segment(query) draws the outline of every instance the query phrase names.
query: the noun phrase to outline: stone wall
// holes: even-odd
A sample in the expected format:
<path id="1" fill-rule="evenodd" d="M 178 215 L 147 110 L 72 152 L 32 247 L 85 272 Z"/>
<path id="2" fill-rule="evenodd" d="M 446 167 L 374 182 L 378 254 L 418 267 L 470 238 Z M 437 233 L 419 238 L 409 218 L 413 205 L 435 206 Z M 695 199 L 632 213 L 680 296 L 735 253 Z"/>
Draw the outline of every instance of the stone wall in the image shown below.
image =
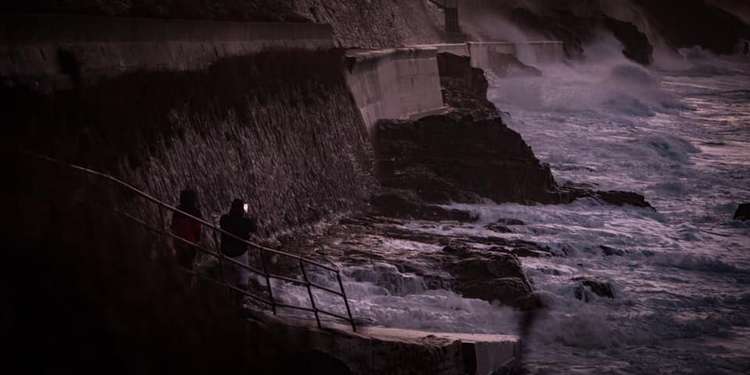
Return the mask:
<path id="1" fill-rule="evenodd" d="M 372 51 L 355 51 L 347 54 L 347 82 L 368 129 L 372 129 L 373 125 L 380 119 L 405 119 L 441 110 L 444 106 L 441 91 L 436 48 L 404 48 Z"/>
<path id="2" fill-rule="evenodd" d="M 34 15 L 30 16 L 1 16 L 0 22 L 0 77 L 8 77 L 46 89 L 68 88 L 81 81 L 92 82 L 100 78 L 137 70 L 193 70 L 205 68 L 213 62 L 224 57 L 245 55 L 273 48 L 327 49 L 333 47 L 332 28 L 327 25 L 307 23 L 255 23 L 171 20 L 85 16 Z"/>
<path id="3" fill-rule="evenodd" d="M 227 210 L 232 199 L 241 198 L 248 200 L 251 214 L 258 217 L 264 234 L 321 220 L 333 214 L 355 208 L 365 200 L 374 183 L 370 179 L 371 148 L 361 117 L 344 81 L 343 56 L 337 52 L 312 52 L 296 50 L 269 52 L 243 57 L 226 58 L 203 70 L 175 72 L 131 72 L 90 85 L 46 94 L 25 91 L 23 87 L 0 87 L 0 112 L 5 113 L 6 136 L 3 140 L 5 150 L 20 147 L 114 174 L 167 202 L 176 203 L 180 189 L 191 187 L 199 192 L 204 216 L 211 220 Z"/>

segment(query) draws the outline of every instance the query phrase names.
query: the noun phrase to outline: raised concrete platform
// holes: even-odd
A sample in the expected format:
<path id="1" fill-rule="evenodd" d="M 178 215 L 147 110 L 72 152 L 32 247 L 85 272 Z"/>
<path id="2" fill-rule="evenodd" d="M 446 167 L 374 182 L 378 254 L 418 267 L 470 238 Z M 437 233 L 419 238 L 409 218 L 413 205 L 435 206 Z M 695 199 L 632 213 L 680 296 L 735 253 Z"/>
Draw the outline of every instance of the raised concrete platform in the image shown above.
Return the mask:
<path id="1" fill-rule="evenodd" d="M 298 319 L 281 319 L 263 314 L 261 318 L 265 323 L 274 327 L 272 329 L 277 338 L 290 345 L 290 350 L 300 353 L 318 352 L 323 353 L 343 363 L 355 374 L 384 374 L 481 375 L 489 375 L 499 370 L 512 368 L 519 353 L 519 340 L 517 336 L 504 335 L 448 333 L 370 326 L 361 326 L 353 333 L 350 326 L 329 322 L 325 323 L 323 329 L 319 329 L 313 321 Z"/>
<path id="2" fill-rule="evenodd" d="M 429 114 L 439 113 L 445 110 L 441 90 L 436 48 L 413 47 L 407 48 L 376 50 L 355 50 L 347 52 L 347 82 L 369 132 L 379 119 L 413 119 Z"/>
<path id="3" fill-rule="evenodd" d="M 421 48 L 433 48 L 437 49 L 437 53 L 449 53 L 461 56 L 466 56 L 470 57 L 472 66 L 483 69 L 491 69 L 495 63 L 497 55 L 511 55 L 515 57 L 524 64 L 531 65 L 554 63 L 560 62 L 564 60 L 564 46 L 563 42 L 557 41 L 528 41 L 524 42 L 475 42 L 457 43 L 425 44 L 414 46 Z"/>

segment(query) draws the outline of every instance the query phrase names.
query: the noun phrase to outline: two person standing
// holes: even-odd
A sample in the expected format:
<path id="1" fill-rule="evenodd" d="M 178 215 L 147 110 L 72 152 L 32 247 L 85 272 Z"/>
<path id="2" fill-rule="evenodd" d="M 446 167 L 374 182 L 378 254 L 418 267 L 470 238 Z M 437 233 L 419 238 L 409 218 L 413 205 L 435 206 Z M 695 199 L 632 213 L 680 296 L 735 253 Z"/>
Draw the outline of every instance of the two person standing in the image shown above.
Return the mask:
<path id="1" fill-rule="evenodd" d="M 248 264 L 247 245 L 244 241 L 249 240 L 251 233 L 257 233 L 257 225 L 256 220 L 247 216 L 247 205 L 240 199 L 236 199 L 232 202 L 229 212 L 221 217 L 220 222 L 221 229 L 226 232 L 221 234 L 221 241 L 220 250 L 225 256 L 229 257 L 242 264 Z M 192 218 L 179 212 L 174 212 L 172 219 L 171 231 L 181 240 L 175 239 L 174 244 L 177 260 L 179 265 L 189 270 L 193 270 L 197 253 L 197 247 L 202 239 L 202 224 Z M 246 269 L 232 262 L 225 262 L 224 269 L 226 282 L 244 289 L 247 287 L 249 274 Z M 180 202 L 177 209 L 196 218 L 202 219 L 197 193 L 187 188 L 180 193 Z"/>

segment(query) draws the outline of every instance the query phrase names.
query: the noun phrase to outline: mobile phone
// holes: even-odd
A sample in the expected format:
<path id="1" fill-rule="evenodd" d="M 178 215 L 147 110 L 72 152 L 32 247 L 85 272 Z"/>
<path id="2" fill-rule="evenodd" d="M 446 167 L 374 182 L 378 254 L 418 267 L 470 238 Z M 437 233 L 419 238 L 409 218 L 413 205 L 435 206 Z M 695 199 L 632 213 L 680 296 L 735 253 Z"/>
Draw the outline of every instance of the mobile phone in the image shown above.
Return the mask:
<path id="1" fill-rule="evenodd" d="M 247 214 L 249 206 L 246 202 L 243 206 L 243 209 Z"/>

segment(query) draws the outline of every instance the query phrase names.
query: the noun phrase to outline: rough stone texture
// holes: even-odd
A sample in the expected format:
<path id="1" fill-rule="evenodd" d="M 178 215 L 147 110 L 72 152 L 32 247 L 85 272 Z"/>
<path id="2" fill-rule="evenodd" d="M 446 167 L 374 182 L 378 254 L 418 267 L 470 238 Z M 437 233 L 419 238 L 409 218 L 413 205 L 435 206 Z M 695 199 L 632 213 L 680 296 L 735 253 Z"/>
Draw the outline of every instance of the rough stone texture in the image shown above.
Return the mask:
<path id="1" fill-rule="evenodd" d="M 436 206 L 423 203 L 413 192 L 407 191 L 391 190 L 391 191 L 374 195 L 369 201 L 376 209 L 380 213 L 386 216 L 402 218 L 439 221 L 444 220 L 464 222 L 471 222 L 478 219 L 467 212 L 453 209 L 446 209 Z"/>
<path id="2" fill-rule="evenodd" d="M 609 30 L 625 47 L 624 54 L 640 63 L 650 60 L 649 45 L 663 43 L 672 48 L 686 48 L 700 46 L 715 53 L 725 54 L 734 53 L 737 45 L 742 39 L 748 39 L 750 34 L 747 5 L 735 4 L 731 1 L 673 0 L 656 1 L 650 0 L 623 0 L 593 1 L 565 0 L 552 1 L 540 0 L 529 0 L 522 2 L 479 0 L 464 0 L 464 6 L 475 8 L 473 14 L 466 14 L 461 22 L 468 23 L 486 18 L 486 14 L 493 14 L 507 19 L 526 32 L 531 38 L 540 37 L 564 41 L 566 53 L 572 57 L 585 57 L 584 45 L 595 40 L 602 29 Z M 474 33 L 490 40 L 504 37 L 490 28 L 480 28 Z"/>
<path id="3" fill-rule="evenodd" d="M 374 182 L 369 178 L 371 151 L 362 120 L 344 82 L 342 56 L 336 53 L 291 52 L 269 53 L 225 60 L 204 71 L 133 73 L 90 87 L 43 96 L 8 87 L 1 91 L 3 110 L 14 135 L 6 139 L 9 147 L 21 146 L 115 174 L 167 202 L 175 202 L 180 190 L 190 186 L 198 190 L 205 217 L 209 219 L 227 210 L 232 198 L 247 198 L 251 214 L 258 217 L 264 233 L 317 221 L 331 214 L 356 207 L 365 201 Z"/>
<path id="4" fill-rule="evenodd" d="M 471 66 L 471 58 L 467 56 L 461 56 L 450 53 L 439 53 L 437 59 L 443 98 L 446 105 L 456 108 L 462 108 L 472 112 L 475 118 L 485 118 L 494 116 L 497 112 L 495 107 L 486 97 L 487 90 L 489 85 L 482 69 L 476 68 Z"/>
<path id="5" fill-rule="evenodd" d="M 741 220 L 745 221 L 750 220 L 750 203 L 744 203 L 739 205 L 735 213 L 734 218 L 736 220 Z"/>
<path id="6" fill-rule="evenodd" d="M 541 164 L 519 134 L 505 126 L 499 118 L 475 120 L 469 115 L 453 113 L 447 115 L 431 116 L 413 122 L 397 121 L 382 121 L 377 124 L 375 139 L 378 177 L 384 186 L 414 190 L 422 199 L 438 202 L 473 202 L 467 196 L 466 191 L 501 202 L 553 202 L 551 193 L 557 188 L 548 167 Z M 411 173 L 416 168 L 429 172 L 420 174 Z"/>
<path id="7" fill-rule="evenodd" d="M 287 1 L 271 0 L 213 0 L 209 2 L 200 0 L 77 0 L 73 1 L 43 0 L 28 1 L 24 0 L 10 0 L 0 5 L 0 10 L 7 12 L 22 13 L 62 13 L 133 17 L 175 18 L 232 20 L 245 21 L 302 22 L 308 21 L 295 13 Z"/>
<path id="8" fill-rule="evenodd" d="M 590 302 L 595 296 L 613 299 L 615 297 L 615 293 L 613 287 L 609 282 L 589 277 L 577 277 L 572 280 L 578 283 L 574 291 L 575 297 L 585 302 Z"/>
<path id="9" fill-rule="evenodd" d="M 335 37 L 339 45 L 343 47 L 376 48 L 389 48 L 424 43 L 437 42 L 445 39 L 443 28 L 443 12 L 427 1 L 375 0 L 364 1 L 360 0 L 293 0 L 293 6 L 296 12 L 315 22 L 331 24 L 334 28 Z"/>
<path id="10" fill-rule="evenodd" d="M 668 42 L 674 48 L 687 48 L 695 46 L 701 46 L 715 53 L 724 54 L 734 53 L 737 43 L 742 39 L 750 39 L 750 26 L 736 16 L 706 2 L 702 0 L 664 0 L 660 1 L 638 0 L 632 0 L 645 10 L 652 24 Z"/>
<path id="11" fill-rule="evenodd" d="M 476 250 L 460 245 L 453 245 L 444 247 L 443 252 L 450 255 L 446 260 L 448 264 L 447 268 L 455 278 L 453 282 L 455 290 L 461 293 L 464 297 L 481 299 L 489 301 L 497 301 L 505 305 L 518 306 L 523 303 L 531 295 L 533 290 L 523 270 L 519 259 L 514 255 L 504 251 L 482 250 Z"/>
<path id="12" fill-rule="evenodd" d="M 649 41 L 647 36 L 638 29 L 635 25 L 608 17 L 604 17 L 604 25 L 614 34 L 616 38 L 622 42 L 624 46 L 623 53 L 624 56 L 642 65 L 649 65 L 653 59 L 653 47 Z"/>
<path id="13" fill-rule="evenodd" d="M 147 70 L 180 71 L 205 69 L 212 63 L 222 58 L 256 53 L 266 49 L 328 49 L 333 47 L 332 28 L 328 25 L 305 23 L 251 23 L 147 19 L 141 18 L 120 18 L 85 16 L 41 15 L 1 15 L 0 22 L 4 26 L 0 31 L 0 80 L 26 85 L 37 90 L 48 91 L 93 83 L 104 77 L 111 77 L 128 72 Z"/>

